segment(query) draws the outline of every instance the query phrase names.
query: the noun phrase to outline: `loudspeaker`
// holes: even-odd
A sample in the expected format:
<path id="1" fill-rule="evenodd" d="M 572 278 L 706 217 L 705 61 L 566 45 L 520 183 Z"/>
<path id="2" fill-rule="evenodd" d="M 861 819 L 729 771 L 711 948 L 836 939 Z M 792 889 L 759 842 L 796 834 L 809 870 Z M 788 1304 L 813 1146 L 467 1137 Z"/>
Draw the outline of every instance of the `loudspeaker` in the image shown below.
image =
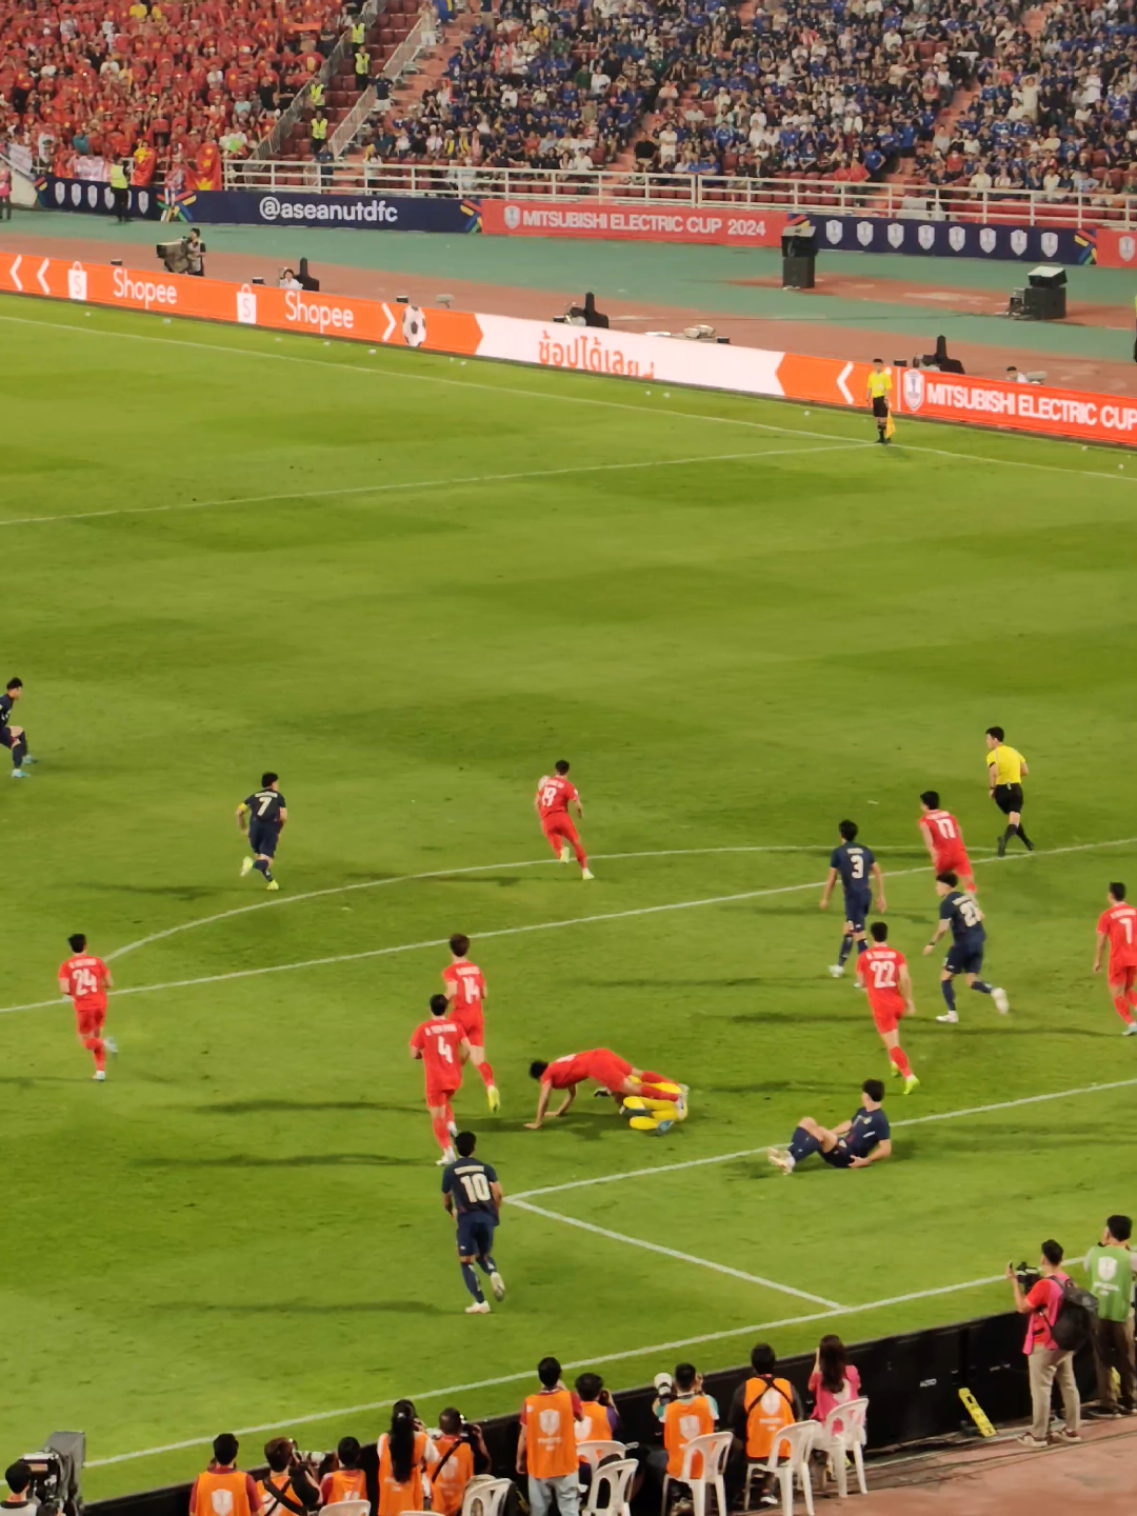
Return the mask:
<path id="1" fill-rule="evenodd" d="M 1026 319 L 1045 321 L 1063 320 L 1066 316 L 1066 288 L 1062 286 L 1039 287 L 1033 284 L 1023 292 L 1023 314 Z"/>
<path id="2" fill-rule="evenodd" d="M 816 257 L 812 254 L 804 256 L 783 256 L 782 279 L 782 287 L 788 289 L 811 289 L 815 287 L 815 275 Z"/>

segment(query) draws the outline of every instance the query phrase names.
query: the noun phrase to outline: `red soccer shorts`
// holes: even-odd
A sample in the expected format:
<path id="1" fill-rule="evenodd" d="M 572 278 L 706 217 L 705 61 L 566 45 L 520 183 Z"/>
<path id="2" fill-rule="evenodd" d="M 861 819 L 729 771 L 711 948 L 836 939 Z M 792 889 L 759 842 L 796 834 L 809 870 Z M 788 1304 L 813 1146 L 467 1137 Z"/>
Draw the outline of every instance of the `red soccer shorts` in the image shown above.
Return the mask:
<path id="1" fill-rule="evenodd" d="M 448 1104 L 461 1086 L 445 1087 L 428 1080 L 425 1088 L 426 1103 L 429 1108 L 436 1108 Z"/>
<path id="2" fill-rule="evenodd" d="M 903 999 L 898 996 L 870 1002 L 872 1013 L 878 1032 L 885 1033 L 895 1032 L 904 1013 L 905 1007 Z"/>
<path id="3" fill-rule="evenodd" d="M 1121 987 L 1126 994 L 1131 992 L 1137 982 L 1137 965 L 1121 965 L 1115 966 L 1111 963 L 1108 976 L 1108 981 L 1110 988 Z"/>
<path id="4" fill-rule="evenodd" d="M 76 1009 L 77 1027 L 79 1035 L 83 1037 L 100 1036 L 105 1022 L 106 1006 L 96 1008 Z"/>
<path id="5" fill-rule="evenodd" d="M 555 836 L 563 836 L 571 842 L 579 842 L 579 836 L 572 820 L 566 812 L 558 812 L 542 818 L 542 828 L 547 838 L 551 840 Z"/>
<path id="6" fill-rule="evenodd" d="M 480 1006 L 473 1006 L 460 1011 L 454 1010 L 451 1014 L 451 1019 L 460 1029 L 464 1038 L 474 1047 L 485 1047 L 484 1014 Z"/>
<path id="7" fill-rule="evenodd" d="M 960 877 L 974 878 L 971 862 L 964 847 L 960 845 L 946 850 L 936 855 L 935 872 L 939 874 L 946 872 L 954 872 Z"/>

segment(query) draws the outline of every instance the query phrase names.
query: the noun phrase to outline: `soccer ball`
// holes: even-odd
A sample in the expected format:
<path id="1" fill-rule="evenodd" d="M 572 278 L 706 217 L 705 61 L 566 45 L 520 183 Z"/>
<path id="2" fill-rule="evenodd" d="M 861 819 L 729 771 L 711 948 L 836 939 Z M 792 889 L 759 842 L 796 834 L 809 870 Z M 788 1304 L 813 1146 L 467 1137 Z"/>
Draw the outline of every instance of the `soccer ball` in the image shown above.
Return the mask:
<path id="1" fill-rule="evenodd" d="M 403 332 L 406 344 L 414 348 L 421 347 L 426 341 L 426 325 L 424 315 L 421 308 L 408 304 L 403 317 Z"/>

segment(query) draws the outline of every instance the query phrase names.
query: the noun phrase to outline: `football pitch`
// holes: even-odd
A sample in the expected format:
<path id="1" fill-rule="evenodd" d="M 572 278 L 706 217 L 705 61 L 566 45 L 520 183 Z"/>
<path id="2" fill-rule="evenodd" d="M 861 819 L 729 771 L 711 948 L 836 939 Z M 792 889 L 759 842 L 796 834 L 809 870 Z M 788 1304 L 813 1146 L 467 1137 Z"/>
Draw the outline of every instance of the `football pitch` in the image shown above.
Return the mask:
<path id="1" fill-rule="evenodd" d="M 1137 881 L 1133 775 L 1133 580 L 1137 461 L 1131 454 L 902 422 L 896 448 L 874 447 L 869 417 L 203 326 L 2 299 L 4 666 L 26 684 L 18 715 L 41 762 L 26 785 L 0 775 L 4 982 L 0 1037 L 6 1217 L 1 1298 L 20 1386 L 5 1417 L 11 1455 L 66 1425 L 89 1433 L 88 1498 L 191 1475 L 205 1456 L 193 1442 L 228 1427 L 293 1429 L 307 1447 L 381 1430 L 393 1397 L 410 1394 L 429 1418 L 453 1399 L 471 1416 L 513 1408 L 546 1351 L 627 1387 L 689 1355 L 703 1369 L 739 1362 L 759 1335 L 788 1355 L 833 1329 L 851 1341 L 1006 1308 L 1002 1269 L 1052 1235 L 1080 1252 L 1112 1210 L 1133 1211 L 1131 1142 L 1137 1056 L 1089 962 L 1108 880 Z M 805 1113 L 833 1123 L 853 1113 L 862 1079 L 889 1069 L 862 996 L 826 974 L 840 939 L 839 905 L 816 909 L 838 820 L 853 817 L 887 873 L 892 941 L 910 957 L 919 1016 L 902 1030 L 922 1088 L 905 1100 L 889 1082 L 895 1157 L 860 1173 L 809 1165 L 785 1181 L 763 1157 Z M 456 1105 L 510 1194 L 496 1253 L 510 1293 L 489 1318 L 467 1318 L 421 1085 L 405 1048 L 460 929 L 489 979 L 488 1044 L 505 1105 L 494 1118 L 472 1073 Z M 938 906 L 915 818 L 929 785 L 962 820 L 988 918 L 987 974 L 1010 994 L 1010 1017 L 959 986 L 960 1026 L 939 1026 L 938 960 L 921 957 Z M 662 1140 L 641 1136 L 592 1099 L 534 1135 L 528 1062 L 602 1044 L 691 1083 L 692 1117 Z M 98 1087 L 54 978 L 78 929 L 116 973 L 108 1024 L 122 1051 Z M 594 882 L 552 862 L 531 809 L 536 779 L 563 755 L 582 791 Z M 1000 818 L 986 796 L 983 729 L 996 721 L 1031 763 L 1026 814 L 1036 855 L 994 858 Z M 290 807 L 273 896 L 239 873 L 234 807 L 273 768 Z"/>

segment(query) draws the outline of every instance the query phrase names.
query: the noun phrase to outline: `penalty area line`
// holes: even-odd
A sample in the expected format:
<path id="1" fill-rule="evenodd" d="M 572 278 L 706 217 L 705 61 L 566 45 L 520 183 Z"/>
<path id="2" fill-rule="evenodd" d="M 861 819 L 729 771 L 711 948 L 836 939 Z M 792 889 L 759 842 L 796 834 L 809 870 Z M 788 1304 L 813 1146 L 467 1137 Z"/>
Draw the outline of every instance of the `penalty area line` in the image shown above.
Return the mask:
<path id="1" fill-rule="evenodd" d="M 723 895 L 495 929 L 475 931 L 472 935 L 482 940 L 520 935 L 720 905 L 731 904 L 821 889 L 823 881 L 811 881 L 798 884 L 765 888 Z M 175 981 L 115 989 L 115 997 L 155 993 L 251 978 L 303 969 L 369 960 L 446 945 L 447 939 L 430 939 L 406 944 L 233 971 Z M 977 859 L 975 865 L 1022 862 L 1032 857 L 1057 856 L 1108 847 L 1123 846 L 1137 842 L 1137 838 L 1125 838 L 1095 843 L 1079 844 L 1005 857 Z M 66 1001 L 57 997 L 45 1000 L 0 1007 L 0 1015 L 61 1006 Z M 420 876 L 403 876 L 379 883 L 394 883 L 416 878 L 442 878 L 453 874 L 482 872 L 489 866 L 476 866 L 463 870 L 447 870 Z M 926 873 L 928 864 L 917 867 L 885 872 L 884 878 L 894 879 Z M 278 906 L 278 901 L 239 909 L 188 925 L 201 925 L 253 909 Z M 374 882 L 359 885 L 338 887 L 312 893 L 309 897 L 342 893 Z M 141 940 L 136 946 L 183 929 L 172 928 L 154 937 Z M 534 866 L 531 862 L 497 867 Z"/>
<path id="2" fill-rule="evenodd" d="M 981 1288 L 1003 1281 L 1001 1274 L 889 1297 L 853 1306 L 838 1306 L 803 1315 L 779 1318 L 685 1338 L 659 1342 L 564 1363 L 567 1372 L 663 1354 L 783 1328 L 867 1313 L 900 1305 Z M 249 1436 L 289 1427 L 347 1418 L 390 1408 L 396 1401 L 391 1398 L 289 1417 L 236 1429 L 236 1436 Z M 477 1381 L 415 1391 L 409 1398 L 423 1403 L 532 1380 L 532 1367 L 523 1370 Z M 209 1445 L 212 1434 L 88 1461 L 86 1468 L 104 1467 Z"/>

